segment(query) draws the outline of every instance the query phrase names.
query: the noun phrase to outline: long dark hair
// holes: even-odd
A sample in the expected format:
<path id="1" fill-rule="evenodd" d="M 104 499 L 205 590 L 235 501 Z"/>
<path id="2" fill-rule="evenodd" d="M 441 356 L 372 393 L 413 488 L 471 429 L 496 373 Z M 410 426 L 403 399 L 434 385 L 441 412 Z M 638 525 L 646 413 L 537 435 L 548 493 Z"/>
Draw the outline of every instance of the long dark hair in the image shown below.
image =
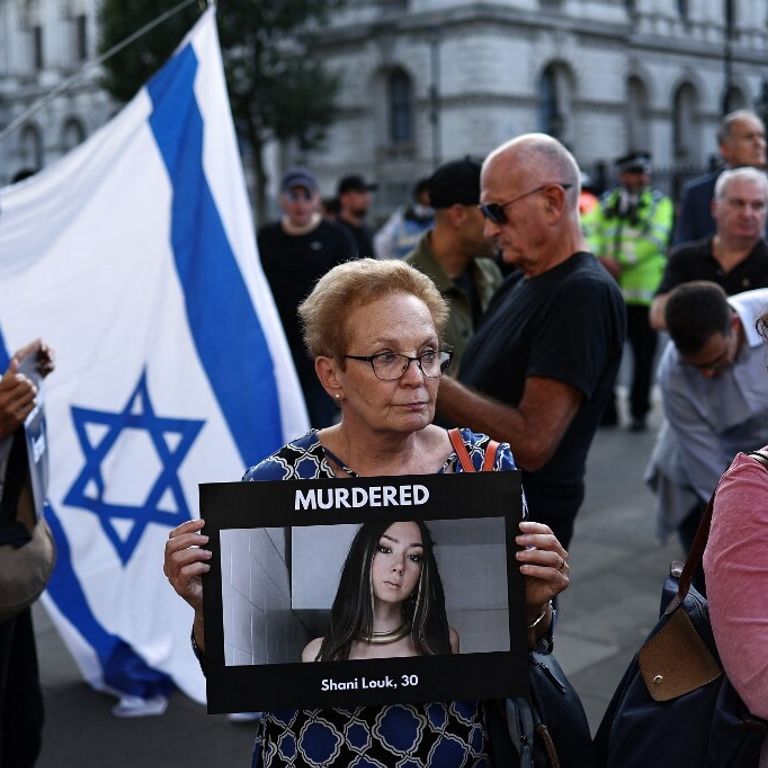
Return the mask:
<path id="1" fill-rule="evenodd" d="M 354 640 L 371 637 L 373 632 L 373 595 L 370 575 L 372 562 L 382 535 L 391 526 L 391 522 L 371 521 L 363 524 L 354 538 L 343 567 L 337 592 L 331 611 L 330 627 L 322 642 L 317 660 L 322 661 L 348 660 Z M 420 521 L 415 521 L 422 535 L 423 557 L 419 582 L 409 597 L 402 605 L 403 619 L 410 623 L 410 638 L 418 655 L 451 655 L 451 650 L 443 587 L 434 553 L 434 542 L 426 525 Z"/>

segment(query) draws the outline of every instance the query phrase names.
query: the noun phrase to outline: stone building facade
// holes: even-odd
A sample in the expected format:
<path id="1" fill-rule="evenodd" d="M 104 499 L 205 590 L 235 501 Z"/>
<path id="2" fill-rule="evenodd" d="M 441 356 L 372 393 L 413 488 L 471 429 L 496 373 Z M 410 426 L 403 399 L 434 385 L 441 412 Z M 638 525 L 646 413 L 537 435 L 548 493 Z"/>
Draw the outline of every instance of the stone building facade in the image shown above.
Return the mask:
<path id="1" fill-rule="evenodd" d="M 406 199 L 412 182 L 441 161 L 469 154 L 480 156 L 514 134 L 541 129 L 562 139 L 597 182 L 609 181 L 612 159 L 630 150 L 651 150 L 657 167 L 656 182 L 672 193 L 687 174 L 698 173 L 716 158 L 716 126 L 724 106 L 768 109 L 768 5 L 762 0 L 421 0 L 348 0 L 346 10 L 336 15 L 328 28 L 316 33 L 315 56 L 341 75 L 340 115 L 324 147 L 306 156 L 290 145 L 267 153 L 273 180 L 288 163 L 302 161 L 317 171 L 324 194 L 331 194 L 340 175 L 358 171 L 381 185 L 375 201 L 380 214 Z M 96 0 L 0 0 L 0 132 L 38 99 L 96 55 Z M 114 108 L 92 72 L 0 143 L 0 185 L 21 167 L 43 167 L 67 151 L 109 118 Z"/>
<path id="2" fill-rule="evenodd" d="M 96 56 L 96 0 L 0 0 L 0 133 L 8 127 L 31 106 L 81 69 L 83 64 Z M 8 182 L 21 169 L 38 170 L 65 154 L 106 121 L 115 109 L 109 98 L 98 86 L 96 70 L 92 70 L 81 80 L 53 99 L 37 114 L 24 122 L 0 143 L 0 186 Z"/>
<path id="3" fill-rule="evenodd" d="M 723 108 L 768 107 L 768 4 L 759 0 L 500 0 L 493 2 L 467 2 L 463 0 L 357 0 L 320 37 L 317 55 L 342 76 L 341 115 L 324 150 L 305 159 L 318 171 L 324 190 L 331 191 L 336 177 L 352 169 L 380 182 L 377 206 L 380 212 L 403 200 L 413 179 L 430 171 L 437 162 L 469 154 L 480 156 L 515 134 L 539 130 L 555 135 L 571 148 L 583 168 L 599 181 L 609 182 L 612 160 L 630 150 L 652 151 L 657 169 L 657 182 L 673 194 L 685 177 L 700 172 L 717 157 L 716 129 Z"/>

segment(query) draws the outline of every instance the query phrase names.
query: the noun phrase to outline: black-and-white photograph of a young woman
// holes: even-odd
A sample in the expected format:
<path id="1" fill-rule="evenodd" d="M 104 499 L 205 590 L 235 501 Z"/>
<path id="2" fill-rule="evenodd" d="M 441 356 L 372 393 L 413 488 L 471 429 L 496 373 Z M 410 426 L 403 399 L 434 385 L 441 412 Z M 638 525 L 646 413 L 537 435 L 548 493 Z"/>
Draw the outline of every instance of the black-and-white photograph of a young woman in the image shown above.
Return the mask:
<path id="1" fill-rule="evenodd" d="M 355 536 L 344 564 L 331 612 L 329 628 L 325 636 L 314 638 L 304 649 L 301 661 L 334 661 L 430 655 L 447 655 L 460 653 L 459 633 L 448 624 L 443 586 L 434 552 L 434 544 L 429 528 L 422 521 L 374 522 L 363 523 Z"/>

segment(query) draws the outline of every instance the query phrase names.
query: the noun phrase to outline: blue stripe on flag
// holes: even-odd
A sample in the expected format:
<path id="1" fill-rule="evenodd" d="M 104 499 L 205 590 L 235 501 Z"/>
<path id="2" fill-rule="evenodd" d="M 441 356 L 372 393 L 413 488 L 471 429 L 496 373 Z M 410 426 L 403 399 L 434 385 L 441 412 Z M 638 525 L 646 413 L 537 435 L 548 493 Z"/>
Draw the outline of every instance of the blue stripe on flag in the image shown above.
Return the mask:
<path id="1" fill-rule="evenodd" d="M 173 186 L 172 223 L 171 237 L 177 270 L 185 297 L 187 315 L 197 350 L 220 407 L 246 466 L 256 463 L 281 445 L 283 441 L 274 369 L 267 342 L 225 231 L 202 166 L 203 120 L 193 89 L 198 63 L 192 46 L 188 44 L 147 85 L 154 107 L 150 123 Z"/>

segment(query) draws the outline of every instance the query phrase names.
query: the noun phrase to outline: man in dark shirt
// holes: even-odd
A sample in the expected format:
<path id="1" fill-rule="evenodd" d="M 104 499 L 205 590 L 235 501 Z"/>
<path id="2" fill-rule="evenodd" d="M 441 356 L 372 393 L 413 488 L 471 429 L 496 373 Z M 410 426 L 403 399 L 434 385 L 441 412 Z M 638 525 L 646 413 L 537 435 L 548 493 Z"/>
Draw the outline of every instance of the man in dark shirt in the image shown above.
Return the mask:
<path id="1" fill-rule="evenodd" d="M 527 134 L 502 145 L 485 160 L 481 180 L 481 208 L 486 218 L 485 234 L 495 240 L 505 262 L 518 268 L 499 289 L 466 351 L 457 383 L 445 377 L 441 382 L 437 405 L 440 416 L 509 443 L 523 474 L 523 483 L 532 519 L 547 523 L 566 547 L 572 536 L 574 519 L 585 494 L 583 481 L 587 453 L 611 390 L 621 359 L 626 323 L 623 299 L 614 281 L 585 248 L 578 211 L 580 173 L 574 158 L 558 141 L 542 134 Z"/>
<path id="2" fill-rule="evenodd" d="M 276 304 L 304 395 L 311 425 L 316 428 L 322 428 L 334 423 L 337 413 L 336 406 L 321 386 L 314 370 L 314 364 L 304 347 L 301 329 L 296 311 L 299 304 L 309 293 L 318 279 L 337 264 L 354 257 L 356 248 L 348 234 L 339 227 L 322 219 L 319 210 L 319 197 L 317 184 L 313 175 L 305 169 L 295 168 L 285 173 L 281 185 L 280 204 L 284 215 L 280 221 L 263 226 L 258 234 L 258 246 L 261 263 Z"/>
<path id="3" fill-rule="evenodd" d="M 337 192 L 339 207 L 337 222 L 350 234 L 356 245 L 356 255 L 361 258 L 368 257 L 374 257 L 373 236 L 371 231 L 365 222 L 371 200 L 370 192 L 376 189 L 376 185 L 366 183 L 362 177 L 357 175 L 350 175 L 342 178 L 339 182 Z"/>
<path id="4" fill-rule="evenodd" d="M 768 180 L 762 171 L 745 167 L 723 172 L 718 179 L 712 209 L 717 228 L 714 236 L 692 243 L 682 245 L 672 251 L 650 310 L 650 322 L 658 330 L 665 329 L 664 313 L 668 293 L 679 284 L 702 280 L 717 283 L 730 295 L 761 287 L 768 287 L 768 246 L 763 236 L 768 216 Z"/>
<path id="5" fill-rule="evenodd" d="M 678 219 L 671 243 L 675 245 L 698 240 L 712 235 L 715 230 L 715 222 L 713 218 L 711 207 L 716 182 L 723 169 L 742 167 L 752 167 L 765 170 L 766 160 L 766 144 L 765 127 L 762 121 L 754 112 L 747 110 L 738 110 L 727 115 L 722 119 L 718 132 L 718 144 L 723 163 L 723 168 L 692 180 L 683 189 Z"/>

